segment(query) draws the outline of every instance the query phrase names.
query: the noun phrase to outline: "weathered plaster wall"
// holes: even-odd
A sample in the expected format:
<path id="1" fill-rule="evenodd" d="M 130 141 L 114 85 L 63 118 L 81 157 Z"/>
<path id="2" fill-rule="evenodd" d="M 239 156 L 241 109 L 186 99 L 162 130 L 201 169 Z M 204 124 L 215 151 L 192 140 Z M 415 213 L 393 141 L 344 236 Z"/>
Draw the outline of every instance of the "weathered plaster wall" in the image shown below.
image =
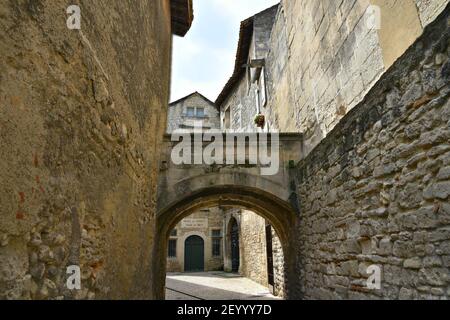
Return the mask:
<path id="1" fill-rule="evenodd" d="M 449 12 L 446 8 L 446 13 L 426 29 L 425 33 L 381 79 L 358 106 L 353 109 L 299 165 L 297 181 L 300 199 L 300 223 L 297 232 L 299 239 L 298 248 L 302 296 L 307 299 L 340 299 L 379 298 L 400 299 L 409 298 L 432 299 L 448 299 L 450 295 L 450 160 L 450 124 L 449 79 L 450 75 Z M 368 265 L 379 265 L 382 270 L 381 290 L 370 290 L 366 288 L 367 269 Z"/>
<path id="2" fill-rule="evenodd" d="M 417 8 L 414 0 L 404 0 L 400 1 L 394 0 L 371 0 L 371 4 L 379 7 L 381 11 L 379 31 L 378 29 L 379 44 L 382 52 L 385 69 L 389 68 L 395 61 L 398 57 L 402 55 L 411 44 L 422 34 L 423 28 L 419 17 Z"/>
<path id="3" fill-rule="evenodd" d="M 66 0 L 41 1 L 2 1 L 0 5 L 0 56 L 0 151 L 0 298 L 50 299 L 57 298 L 151 298 L 150 260 L 154 231 L 154 214 L 160 142 L 164 131 L 169 88 L 171 40 L 169 1 L 80 1 L 82 20 L 81 31 L 66 28 Z M 82 273 L 82 291 L 66 291 L 66 265 L 80 264 Z"/>
<path id="4" fill-rule="evenodd" d="M 272 227 L 272 242 L 273 254 L 274 276 L 274 294 L 282 298 L 286 295 L 285 288 L 285 278 L 284 258 L 284 254 L 281 242 L 278 236 Z"/>

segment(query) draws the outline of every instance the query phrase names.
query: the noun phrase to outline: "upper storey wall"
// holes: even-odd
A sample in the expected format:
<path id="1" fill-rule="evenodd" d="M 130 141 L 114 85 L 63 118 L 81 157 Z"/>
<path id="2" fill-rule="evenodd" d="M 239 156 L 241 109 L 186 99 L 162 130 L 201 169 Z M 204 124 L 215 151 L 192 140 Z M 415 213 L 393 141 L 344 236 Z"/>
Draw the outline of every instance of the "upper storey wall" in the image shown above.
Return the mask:
<path id="1" fill-rule="evenodd" d="M 269 44 L 270 50 L 266 60 L 266 80 L 269 100 L 265 112 L 270 123 L 281 131 L 300 131 L 305 133 L 306 147 L 310 149 L 329 133 L 344 115 L 359 103 L 384 72 L 390 67 L 423 32 L 423 28 L 432 21 L 445 7 L 449 0 L 426 1 L 422 0 L 337 0 L 291 1 L 283 0 L 277 15 Z"/>
<path id="2" fill-rule="evenodd" d="M 201 124 L 205 129 L 220 129 L 220 117 L 219 112 L 216 106 L 199 95 L 197 94 L 192 95 L 192 96 L 169 105 L 168 112 L 167 129 L 167 133 L 171 133 L 178 129 L 182 129 L 193 130 L 193 127 Z M 204 117 L 192 117 L 187 115 L 187 108 L 204 108 Z"/>
<path id="3" fill-rule="evenodd" d="M 69 30 L 66 26 L 68 1 L 59 0 L 37 1 L 0 1 L 0 40 L 0 161 L 0 299 L 109 298 L 151 298 L 151 253 L 153 238 L 159 151 L 163 135 L 169 92 L 171 53 L 171 13 L 169 0 L 140 1 L 79 1 L 81 12 L 81 30 Z M 66 287 L 66 267 L 71 264 L 79 265 L 82 273 L 82 291 L 68 291 Z"/>

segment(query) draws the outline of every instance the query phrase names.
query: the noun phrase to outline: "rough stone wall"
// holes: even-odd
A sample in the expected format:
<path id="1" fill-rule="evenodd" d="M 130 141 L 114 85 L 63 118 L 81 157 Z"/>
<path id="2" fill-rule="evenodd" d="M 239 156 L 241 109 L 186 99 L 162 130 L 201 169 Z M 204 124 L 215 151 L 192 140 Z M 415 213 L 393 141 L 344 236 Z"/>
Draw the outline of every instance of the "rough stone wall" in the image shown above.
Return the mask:
<path id="1" fill-rule="evenodd" d="M 189 129 L 194 126 L 195 122 L 201 122 L 205 129 L 221 129 L 220 119 L 220 115 L 217 107 L 213 104 L 209 102 L 199 95 L 195 94 L 188 98 L 177 103 L 169 105 L 167 125 L 167 133 L 170 133 L 177 129 Z M 198 107 L 205 108 L 205 117 L 187 117 L 187 107 Z"/>
<path id="2" fill-rule="evenodd" d="M 284 298 L 285 294 L 285 278 L 284 271 L 285 273 L 284 264 L 284 255 L 281 243 L 279 238 L 274 229 L 272 227 L 272 242 L 273 254 L 274 276 L 274 295 Z"/>
<path id="3" fill-rule="evenodd" d="M 189 236 L 194 235 L 201 236 L 204 240 L 204 261 L 205 271 L 216 271 L 223 270 L 224 264 L 224 256 L 223 243 L 221 246 L 220 256 L 212 256 L 212 230 L 221 230 L 222 240 L 223 241 L 224 230 L 223 226 L 224 222 L 224 216 L 222 210 L 216 207 L 197 212 L 184 219 L 175 228 L 178 234 L 174 237 L 171 236 L 170 239 L 177 239 L 177 258 L 172 258 L 168 257 L 167 262 L 167 272 L 184 272 L 185 241 Z M 191 223 L 188 227 L 182 222 L 190 222 Z M 194 226 L 191 225 L 193 220 L 196 220 Z"/>
<path id="4" fill-rule="evenodd" d="M 266 65 L 269 99 L 265 113 L 272 126 L 282 131 L 303 132 L 305 136 L 305 146 L 309 151 L 324 137 L 329 133 L 345 114 L 361 101 L 368 91 L 385 71 L 414 41 L 422 32 L 423 26 L 427 25 L 445 6 L 448 0 L 424 1 L 417 0 L 418 8 L 413 0 L 398 1 L 390 0 L 338 0 L 290 1 L 284 0 L 281 4 L 272 33 Z M 369 24 L 370 16 L 368 9 L 369 5 L 378 5 L 381 10 L 381 22 L 379 30 Z M 420 22 L 418 10 L 424 18 Z"/>
<path id="5" fill-rule="evenodd" d="M 242 210 L 240 220 L 240 265 L 239 272 L 246 277 L 264 286 L 268 286 L 267 262 L 266 239 L 266 233 L 265 231 L 266 223 L 265 219 L 253 212 L 246 210 Z"/>
<path id="6" fill-rule="evenodd" d="M 301 210 L 298 228 L 299 275 L 302 281 L 301 292 L 305 299 L 347 299 L 370 298 L 400 299 L 407 298 L 432 299 L 448 299 L 450 295 L 450 123 L 449 80 L 450 74 L 448 8 L 439 20 L 429 26 L 422 37 L 394 65 L 371 90 L 362 103 L 353 109 L 315 149 L 298 166 L 298 181 Z M 381 290 L 368 290 L 366 286 L 367 270 L 368 265 L 379 265 L 382 271 Z"/>
<path id="7" fill-rule="evenodd" d="M 62 0 L 40 1 L 1 1 L 0 6 L 0 56 L 0 181 L 0 298 L 50 299 L 65 298 L 151 298 L 151 254 L 154 231 L 154 216 L 159 150 L 163 134 L 169 93 L 171 38 L 169 1 L 79 1 L 81 9 L 81 31 L 66 28 L 68 2 Z M 82 274 L 82 291 L 66 291 L 67 265 L 80 265 Z"/>

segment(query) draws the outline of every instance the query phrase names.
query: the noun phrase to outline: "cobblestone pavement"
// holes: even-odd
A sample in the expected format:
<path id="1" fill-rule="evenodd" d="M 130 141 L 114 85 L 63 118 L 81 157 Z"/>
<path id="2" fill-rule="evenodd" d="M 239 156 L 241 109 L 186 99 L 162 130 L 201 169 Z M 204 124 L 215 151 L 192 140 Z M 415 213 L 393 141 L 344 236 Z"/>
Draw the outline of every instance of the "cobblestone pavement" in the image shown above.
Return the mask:
<path id="1" fill-rule="evenodd" d="M 206 272 L 202 273 L 168 273 L 166 280 L 166 299 L 169 300 L 275 300 L 279 299 L 271 294 L 268 289 L 247 278 L 234 274 L 222 272 Z"/>

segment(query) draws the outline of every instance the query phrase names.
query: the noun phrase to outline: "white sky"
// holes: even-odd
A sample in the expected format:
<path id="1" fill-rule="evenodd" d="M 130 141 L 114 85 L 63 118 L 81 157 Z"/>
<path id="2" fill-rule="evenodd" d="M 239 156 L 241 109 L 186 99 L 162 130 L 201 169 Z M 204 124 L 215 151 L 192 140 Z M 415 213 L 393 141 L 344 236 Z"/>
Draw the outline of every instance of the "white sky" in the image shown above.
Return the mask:
<path id="1" fill-rule="evenodd" d="M 211 100 L 215 100 L 233 72 L 239 34 L 240 22 L 273 5 L 277 4 L 280 0 L 194 0 L 194 22 L 189 32 L 184 38 L 174 37 L 171 95 L 172 102 L 197 90 Z"/>

